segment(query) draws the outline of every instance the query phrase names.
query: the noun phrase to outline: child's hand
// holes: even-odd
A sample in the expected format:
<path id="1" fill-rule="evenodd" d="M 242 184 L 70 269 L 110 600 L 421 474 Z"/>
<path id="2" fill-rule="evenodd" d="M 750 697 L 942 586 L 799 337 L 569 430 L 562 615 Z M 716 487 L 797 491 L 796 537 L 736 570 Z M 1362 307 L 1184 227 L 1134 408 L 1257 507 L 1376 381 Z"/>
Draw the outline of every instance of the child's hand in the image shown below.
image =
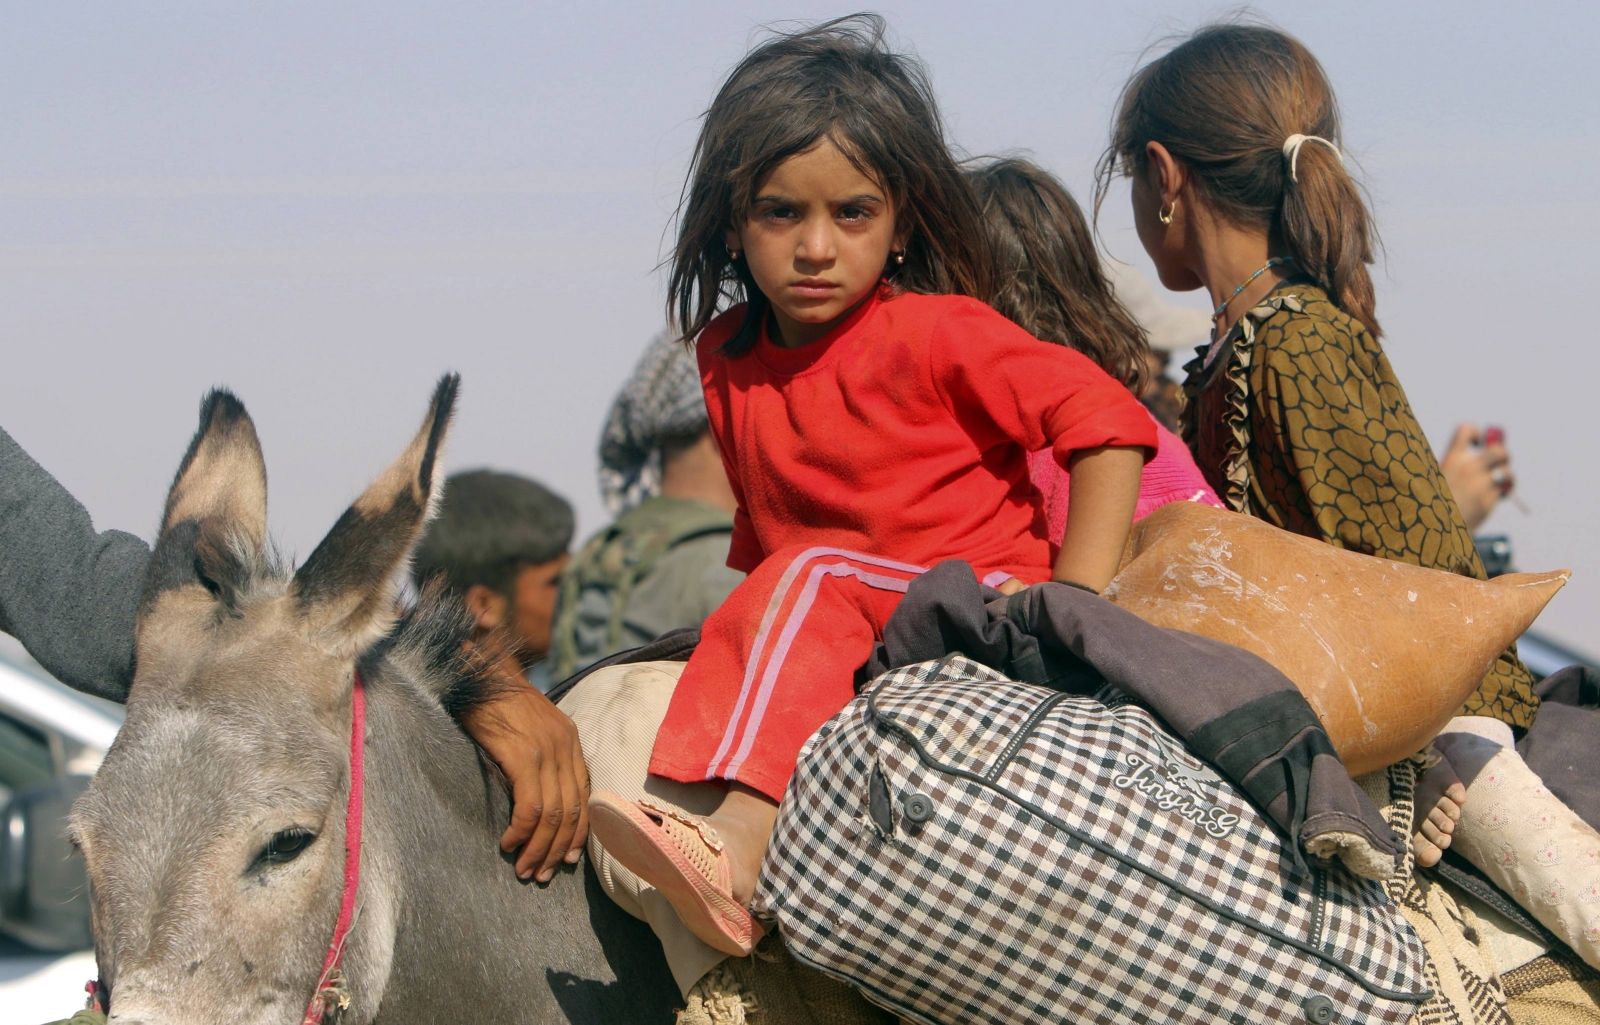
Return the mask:
<path id="1" fill-rule="evenodd" d="M 998 585 L 995 589 L 1008 596 L 1020 592 L 1027 589 L 1028 585 L 1014 577 L 1008 577 L 1005 581 Z"/>

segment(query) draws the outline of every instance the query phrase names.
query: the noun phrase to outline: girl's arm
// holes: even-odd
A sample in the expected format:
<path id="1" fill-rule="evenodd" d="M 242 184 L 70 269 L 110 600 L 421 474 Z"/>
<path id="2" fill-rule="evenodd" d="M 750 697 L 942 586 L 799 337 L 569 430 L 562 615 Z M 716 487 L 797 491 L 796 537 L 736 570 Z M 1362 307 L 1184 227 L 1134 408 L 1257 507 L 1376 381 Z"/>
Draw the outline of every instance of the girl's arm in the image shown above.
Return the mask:
<path id="1" fill-rule="evenodd" d="M 1100 592 L 1117 574 L 1135 511 L 1146 449 L 1139 447 L 1105 446 L 1076 452 L 1069 461 L 1069 519 L 1052 576 L 1055 581 L 1085 585 Z"/>
<path id="2" fill-rule="evenodd" d="M 1052 578 L 1101 589 L 1110 582 L 1119 567 L 1137 502 L 1143 464 L 1159 445 L 1154 420 L 1127 389 L 1083 355 L 1065 347 L 1041 342 L 987 307 L 972 301 L 950 311 L 932 336 L 934 378 L 949 408 L 971 432 L 980 449 L 1008 440 L 1031 452 L 1048 447 L 1070 473 L 1068 525 Z M 974 413 L 982 411 L 988 429 Z"/>

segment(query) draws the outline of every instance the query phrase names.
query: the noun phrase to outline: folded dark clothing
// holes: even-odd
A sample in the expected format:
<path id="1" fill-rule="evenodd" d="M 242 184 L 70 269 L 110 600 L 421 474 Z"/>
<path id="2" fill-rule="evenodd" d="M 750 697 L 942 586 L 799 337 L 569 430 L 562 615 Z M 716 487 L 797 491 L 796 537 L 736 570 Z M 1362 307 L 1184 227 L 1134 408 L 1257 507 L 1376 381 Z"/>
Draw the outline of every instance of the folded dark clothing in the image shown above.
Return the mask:
<path id="1" fill-rule="evenodd" d="M 1162 718 L 1194 754 L 1208 761 L 1257 804 L 1290 839 L 1297 859 L 1301 849 L 1319 858 L 1339 857 L 1357 875 L 1385 879 L 1396 870 L 1403 848 L 1366 794 L 1349 777 L 1309 704 L 1287 677 L 1255 654 L 1209 638 L 1153 626 L 1097 595 L 1062 584 L 1040 584 L 1008 597 L 979 584 L 969 564 L 947 560 L 914 580 L 886 627 L 883 641 L 863 671 L 865 678 L 957 651 L 1020 681 L 1088 694 L 1107 682 Z"/>
<path id="2" fill-rule="evenodd" d="M 1594 757 L 1595 739 L 1600 733 L 1600 669 L 1576 664 L 1559 671 L 1539 682 L 1534 688 L 1541 701 L 1537 717 L 1517 745 L 1519 753 L 1550 791 L 1589 824 L 1600 830 L 1600 760 Z"/>

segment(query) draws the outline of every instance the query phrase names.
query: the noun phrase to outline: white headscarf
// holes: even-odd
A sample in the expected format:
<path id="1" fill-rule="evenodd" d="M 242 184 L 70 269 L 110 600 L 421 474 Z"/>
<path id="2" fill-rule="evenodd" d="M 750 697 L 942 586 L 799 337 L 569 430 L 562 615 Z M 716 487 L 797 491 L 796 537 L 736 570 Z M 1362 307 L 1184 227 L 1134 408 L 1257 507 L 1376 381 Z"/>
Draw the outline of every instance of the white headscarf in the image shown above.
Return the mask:
<path id="1" fill-rule="evenodd" d="M 707 428 L 708 421 L 696 358 L 691 350 L 664 330 L 647 345 L 646 349 L 614 401 L 601 436 L 599 481 L 603 500 L 611 513 L 616 516 L 661 493 L 662 444 L 669 439 L 695 437 Z"/>

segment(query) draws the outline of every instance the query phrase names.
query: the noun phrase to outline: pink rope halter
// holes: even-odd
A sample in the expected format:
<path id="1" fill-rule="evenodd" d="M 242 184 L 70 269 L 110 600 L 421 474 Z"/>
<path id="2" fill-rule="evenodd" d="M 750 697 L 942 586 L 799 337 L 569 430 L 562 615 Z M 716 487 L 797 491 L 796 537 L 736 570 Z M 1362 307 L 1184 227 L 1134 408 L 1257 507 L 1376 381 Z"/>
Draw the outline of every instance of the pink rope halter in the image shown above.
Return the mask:
<path id="1" fill-rule="evenodd" d="M 320 1025 L 326 1013 L 335 1006 L 341 1011 L 349 1006 L 349 988 L 341 970 L 345 943 L 353 924 L 360 876 L 360 861 L 363 825 L 365 704 L 364 682 L 358 669 L 354 676 L 352 699 L 351 751 L 350 758 L 351 775 L 346 817 L 343 889 L 338 917 L 322 971 L 301 1025 Z"/>

